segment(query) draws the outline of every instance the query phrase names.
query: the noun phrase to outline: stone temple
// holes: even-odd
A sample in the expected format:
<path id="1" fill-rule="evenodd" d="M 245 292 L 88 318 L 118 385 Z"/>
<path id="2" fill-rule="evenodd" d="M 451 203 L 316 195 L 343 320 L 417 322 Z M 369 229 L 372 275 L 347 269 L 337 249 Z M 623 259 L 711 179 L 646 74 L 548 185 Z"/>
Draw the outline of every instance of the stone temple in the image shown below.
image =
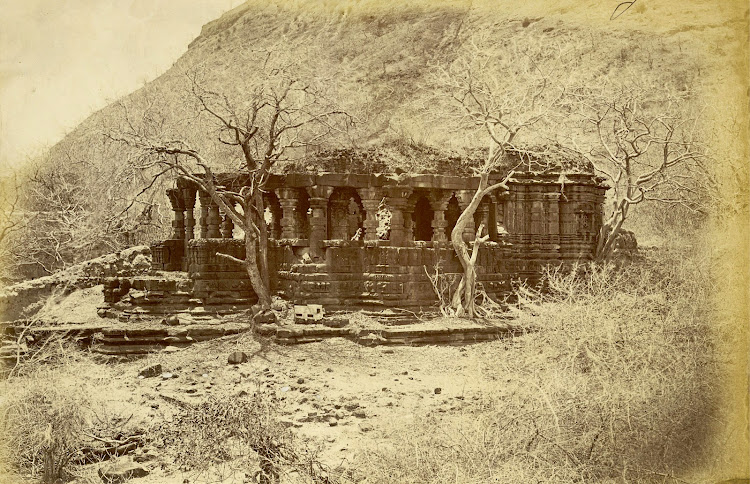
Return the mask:
<path id="1" fill-rule="evenodd" d="M 328 309 L 400 307 L 415 310 L 434 306 L 437 298 L 427 273 L 459 274 L 462 270 L 448 239 L 459 215 L 471 199 L 479 182 L 478 178 L 441 175 L 316 173 L 271 175 L 265 188 L 266 215 L 269 231 L 269 266 L 272 292 L 296 304 L 319 304 Z M 477 269 L 479 282 L 490 296 L 501 296 L 508 293 L 512 280 L 539 281 L 543 266 L 590 259 L 594 253 L 602 218 L 606 184 L 589 170 L 550 170 L 518 172 L 508 184 L 508 190 L 494 192 L 483 200 L 464 236 L 473 241 L 477 225 L 483 223 L 490 240 L 480 249 Z M 168 193 L 174 213 L 172 238 L 152 244 L 153 269 L 172 272 L 174 276 L 113 279 L 105 286 L 105 301 L 112 306 L 169 304 L 203 305 L 207 310 L 252 305 L 255 297 L 243 267 L 215 255 L 218 251 L 244 259 L 244 244 L 231 221 L 208 196 L 183 178 Z M 218 184 L 237 187 L 246 181 L 243 174 L 217 174 Z M 139 296 L 120 301 L 133 288 Z M 503 179 L 499 174 L 490 176 L 490 184 Z"/>

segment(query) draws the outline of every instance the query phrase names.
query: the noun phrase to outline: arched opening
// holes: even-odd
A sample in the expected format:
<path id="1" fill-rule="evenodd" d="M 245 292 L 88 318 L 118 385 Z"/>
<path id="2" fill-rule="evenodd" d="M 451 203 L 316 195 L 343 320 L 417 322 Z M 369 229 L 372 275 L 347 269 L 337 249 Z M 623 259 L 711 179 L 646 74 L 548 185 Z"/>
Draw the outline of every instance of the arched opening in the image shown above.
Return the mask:
<path id="1" fill-rule="evenodd" d="M 454 193 L 449 200 L 447 207 L 445 211 L 446 229 L 446 237 L 450 240 L 452 231 L 455 226 L 458 219 L 461 213 L 460 205 Z"/>
<path id="2" fill-rule="evenodd" d="M 363 229 L 364 211 L 360 198 L 355 189 L 348 187 L 337 187 L 333 192 L 329 198 L 328 205 L 328 239 L 335 240 L 351 240 L 357 232 L 358 229 Z"/>
<path id="3" fill-rule="evenodd" d="M 268 230 L 269 239 L 281 239 L 281 223 L 282 211 L 280 203 L 275 193 L 270 191 L 263 194 L 263 200 L 265 208 L 264 211 L 264 217 Z"/>
<path id="4" fill-rule="evenodd" d="M 432 222 L 434 214 L 428 199 L 424 196 L 420 196 L 416 202 L 413 214 L 413 233 L 415 241 L 428 241 L 432 240 L 433 231 L 432 226 Z"/>

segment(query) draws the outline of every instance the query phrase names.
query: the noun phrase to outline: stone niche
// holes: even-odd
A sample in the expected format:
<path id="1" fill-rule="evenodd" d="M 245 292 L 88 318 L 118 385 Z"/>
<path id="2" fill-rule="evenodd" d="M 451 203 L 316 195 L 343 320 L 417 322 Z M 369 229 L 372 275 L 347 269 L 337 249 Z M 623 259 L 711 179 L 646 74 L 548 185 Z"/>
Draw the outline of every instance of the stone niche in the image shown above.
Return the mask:
<path id="1" fill-rule="evenodd" d="M 425 307 L 434 305 L 436 297 L 428 275 L 438 272 L 457 281 L 462 269 L 448 239 L 459 215 L 475 194 L 479 178 L 433 175 L 325 174 L 314 175 L 294 174 L 270 176 L 264 197 L 269 240 L 269 265 L 272 291 L 298 304 L 322 304 L 329 309 L 357 307 Z M 480 223 L 489 240 L 479 251 L 478 278 L 487 292 L 498 297 L 509 290 L 511 280 L 537 281 L 545 265 L 591 259 L 602 222 L 603 203 L 607 187 L 601 178 L 588 173 L 557 173 L 520 173 L 508 185 L 508 190 L 493 193 L 484 198 L 464 233 L 465 241 L 473 240 Z M 152 245 L 155 269 L 186 272 L 193 281 L 193 297 L 227 304 L 234 300 L 245 302 L 255 298 L 243 267 L 215 254 L 220 252 L 244 259 L 244 242 L 232 222 L 209 197 L 185 180 L 179 180 L 177 187 L 167 191 L 174 212 L 172 238 Z M 217 174 L 217 183 L 227 186 L 240 186 L 247 181 L 243 175 Z M 390 215 L 387 231 L 383 231 L 380 216 L 385 209 Z M 500 175 L 492 176 L 489 183 L 500 181 Z"/>

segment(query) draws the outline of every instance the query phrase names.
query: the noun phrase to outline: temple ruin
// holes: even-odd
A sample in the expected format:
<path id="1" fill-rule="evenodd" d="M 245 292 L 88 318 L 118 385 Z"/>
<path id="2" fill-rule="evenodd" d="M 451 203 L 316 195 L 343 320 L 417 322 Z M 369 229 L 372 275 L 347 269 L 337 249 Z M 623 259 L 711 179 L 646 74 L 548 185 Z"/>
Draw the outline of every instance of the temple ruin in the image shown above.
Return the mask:
<path id="1" fill-rule="evenodd" d="M 326 309 L 395 307 L 416 309 L 434 306 L 437 298 L 427 273 L 460 274 L 461 266 L 448 239 L 457 219 L 477 189 L 479 178 L 439 175 L 322 173 L 273 175 L 268 180 L 264 196 L 269 233 L 269 264 L 272 292 L 296 304 L 321 303 Z M 467 241 L 474 239 L 476 228 L 482 222 L 490 239 L 481 249 L 478 261 L 478 280 L 489 295 L 501 296 L 509 291 L 511 280 L 539 281 L 543 266 L 589 259 L 594 255 L 606 189 L 602 179 L 589 172 L 565 173 L 558 169 L 541 173 L 527 172 L 516 174 L 508 184 L 508 190 L 495 192 L 484 199 L 464 234 Z M 180 271 L 188 276 L 179 284 L 184 301 L 210 306 L 253 304 L 254 295 L 243 267 L 215 255 L 218 251 L 244 259 L 244 243 L 229 217 L 203 192 L 183 178 L 167 192 L 174 212 L 172 238 L 152 244 L 153 268 L 162 271 Z M 142 289 L 142 301 L 155 301 L 176 290 L 150 283 L 113 281 L 105 289 L 105 300 L 115 304 L 131 285 Z M 217 175 L 217 184 L 236 187 L 245 182 L 242 175 Z M 500 175 L 490 175 L 490 184 L 501 179 Z"/>

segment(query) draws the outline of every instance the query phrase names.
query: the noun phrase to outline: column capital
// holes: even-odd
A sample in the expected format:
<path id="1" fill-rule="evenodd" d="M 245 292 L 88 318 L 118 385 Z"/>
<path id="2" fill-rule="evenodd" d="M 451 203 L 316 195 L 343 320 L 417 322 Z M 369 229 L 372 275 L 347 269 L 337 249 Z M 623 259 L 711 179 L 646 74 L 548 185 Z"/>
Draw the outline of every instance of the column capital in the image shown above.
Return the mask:
<path id="1" fill-rule="evenodd" d="M 293 201 L 295 203 L 299 200 L 300 196 L 299 190 L 295 188 L 283 187 L 275 190 L 280 203 L 281 203 L 285 200 Z"/>
<path id="2" fill-rule="evenodd" d="M 311 201 L 315 198 L 323 198 L 327 201 L 333 191 L 333 187 L 321 185 L 315 185 L 310 187 L 306 187 L 309 196 Z"/>
<path id="3" fill-rule="evenodd" d="M 380 187 L 366 187 L 356 189 L 364 206 L 365 200 L 377 200 L 378 204 L 383 197 L 383 189 Z"/>
<path id="4" fill-rule="evenodd" d="M 451 197 L 453 193 L 452 191 L 437 189 L 429 191 L 427 198 L 433 211 L 443 211 L 447 209 L 448 202 Z"/>
<path id="5" fill-rule="evenodd" d="M 413 191 L 413 187 L 401 186 L 389 186 L 384 188 L 384 192 L 386 196 L 389 200 L 393 200 L 395 202 L 399 202 L 403 201 L 404 206 L 408 202 L 408 198 L 409 198 Z"/>
<path id="6" fill-rule="evenodd" d="M 182 195 L 181 190 L 177 188 L 171 188 L 166 190 L 167 195 L 171 204 L 173 211 L 184 211 L 184 201 Z"/>

